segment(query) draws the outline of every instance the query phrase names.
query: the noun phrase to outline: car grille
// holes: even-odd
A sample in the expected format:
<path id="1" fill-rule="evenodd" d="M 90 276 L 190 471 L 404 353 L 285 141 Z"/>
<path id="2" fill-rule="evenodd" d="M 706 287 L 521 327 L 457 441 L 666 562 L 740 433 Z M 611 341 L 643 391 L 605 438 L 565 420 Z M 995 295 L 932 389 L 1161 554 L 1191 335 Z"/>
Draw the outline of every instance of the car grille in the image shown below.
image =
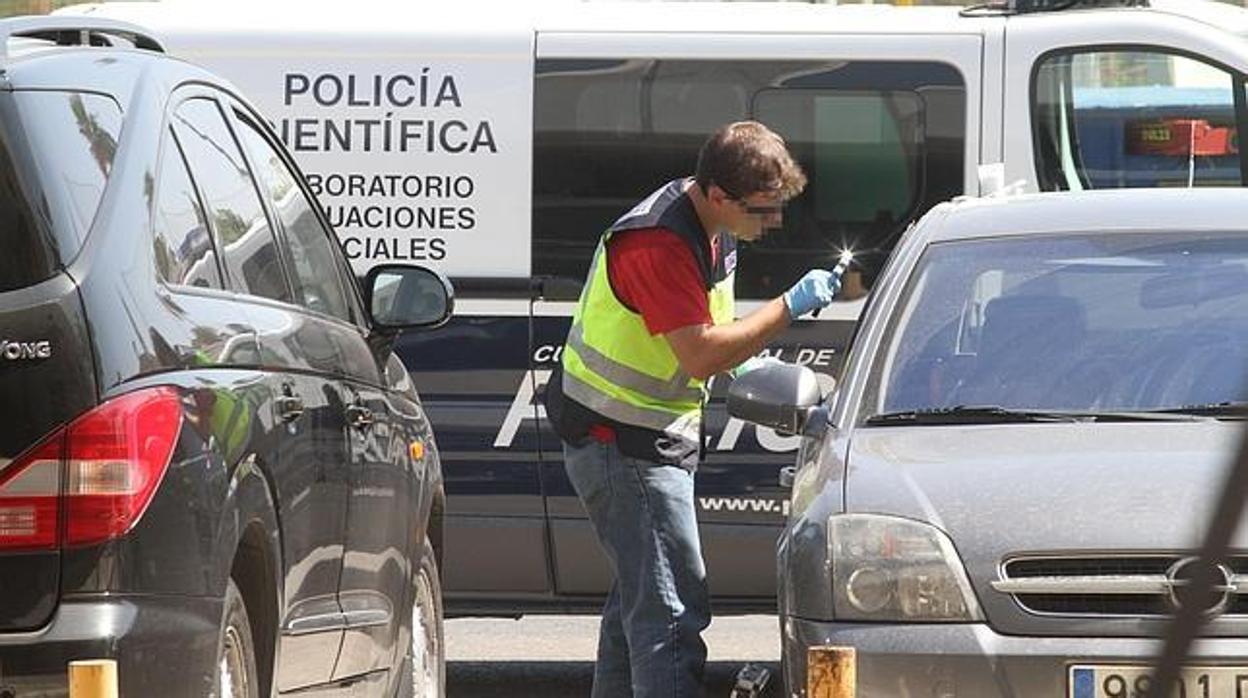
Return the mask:
<path id="1" fill-rule="evenodd" d="M 1173 598 L 1176 585 L 1173 570 L 1186 558 L 1175 555 L 1113 556 L 1018 558 L 1007 561 L 1002 568 L 1002 579 L 992 583 L 994 589 L 1011 595 L 1026 610 L 1035 614 L 1081 616 L 1163 616 L 1173 614 L 1176 608 Z M 1218 615 L 1248 615 L 1248 556 L 1226 560 L 1227 589 L 1211 596 L 1206 605 L 1216 607 Z"/>

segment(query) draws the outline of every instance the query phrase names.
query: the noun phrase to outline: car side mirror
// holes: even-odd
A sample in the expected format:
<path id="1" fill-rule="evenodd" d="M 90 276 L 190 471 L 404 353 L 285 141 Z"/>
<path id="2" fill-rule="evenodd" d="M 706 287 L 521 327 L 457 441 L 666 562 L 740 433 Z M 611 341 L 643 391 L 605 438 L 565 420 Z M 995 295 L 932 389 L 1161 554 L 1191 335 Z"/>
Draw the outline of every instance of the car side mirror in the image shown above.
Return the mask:
<path id="1" fill-rule="evenodd" d="M 449 279 L 438 271 L 415 265 L 386 264 L 373 267 L 366 276 L 363 285 L 373 327 L 383 331 L 399 331 L 408 329 L 437 327 L 448 321 L 454 309 L 454 291 Z"/>
<path id="2" fill-rule="evenodd" d="M 821 387 L 815 373 L 806 367 L 785 363 L 770 363 L 743 374 L 731 384 L 727 399 L 727 409 L 730 414 L 743 420 L 771 428 L 782 434 L 791 435 L 803 432 L 814 415 L 825 412 L 819 408 L 822 397 Z"/>

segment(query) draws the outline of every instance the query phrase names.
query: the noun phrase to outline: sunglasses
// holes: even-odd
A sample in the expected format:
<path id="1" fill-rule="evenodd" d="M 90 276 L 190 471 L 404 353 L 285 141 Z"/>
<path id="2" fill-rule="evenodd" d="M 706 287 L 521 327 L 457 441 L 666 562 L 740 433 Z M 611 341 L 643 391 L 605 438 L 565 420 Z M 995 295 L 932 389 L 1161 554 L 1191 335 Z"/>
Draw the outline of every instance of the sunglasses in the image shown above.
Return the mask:
<path id="1" fill-rule="evenodd" d="M 764 216 L 779 215 L 783 210 L 784 204 L 758 205 L 753 205 L 737 200 L 748 214 L 760 216 Z"/>
<path id="2" fill-rule="evenodd" d="M 786 202 L 763 204 L 753 204 L 746 200 L 746 197 L 736 195 L 721 186 L 721 188 L 730 200 L 742 207 L 748 214 L 759 216 L 772 216 L 780 214 L 783 210 Z"/>

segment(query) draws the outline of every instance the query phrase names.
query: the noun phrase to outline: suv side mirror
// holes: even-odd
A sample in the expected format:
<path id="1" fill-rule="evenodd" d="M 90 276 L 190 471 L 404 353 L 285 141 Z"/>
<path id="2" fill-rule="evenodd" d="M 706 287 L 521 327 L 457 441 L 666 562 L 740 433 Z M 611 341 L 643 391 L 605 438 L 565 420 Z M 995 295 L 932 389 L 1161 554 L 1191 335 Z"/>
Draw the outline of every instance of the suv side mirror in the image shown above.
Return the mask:
<path id="1" fill-rule="evenodd" d="M 783 434 L 795 434 L 803 432 L 813 416 L 823 412 L 818 407 L 823 395 L 815 373 L 806 367 L 785 363 L 772 363 L 748 372 L 733 381 L 727 397 L 727 409 L 731 415 L 753 423 L 772 428 Z"/>
<path id="2" fill-rule="evenodd" d="M 448 321 L 454 309 L 454 290 L 448 278 L 440 272 L 420 266 L 388 264 L 373 267 L 366 276 L 363 285 L 367 303 L 374 327 L 383 331 L 397 331 L 416 328 L 434 328 Z"/>

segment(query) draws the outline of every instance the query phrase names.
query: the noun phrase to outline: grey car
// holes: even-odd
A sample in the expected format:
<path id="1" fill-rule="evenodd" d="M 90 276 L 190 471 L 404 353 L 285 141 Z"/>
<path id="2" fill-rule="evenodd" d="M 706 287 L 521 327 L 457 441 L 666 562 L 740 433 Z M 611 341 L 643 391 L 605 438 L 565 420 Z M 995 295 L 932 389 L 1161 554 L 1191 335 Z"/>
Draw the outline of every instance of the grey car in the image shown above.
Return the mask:
<path id="1" fill-rule="evenodd" d="M 1064 193 L 959 201 L 936 207 L 905 235 L 872 293 L 836 389 L 823 397 L 813 374 L 799 366 L 770 366 L 740 378 L 729 392 L 729 411 L 751 421 L 804 435 L 795 468 L 781 477 L 792 482 L 791 514 L 779 546 L 780 612 L 787 696 L 806 694 L 807 649 L 821 644 L 856 648 L 857 696 L 1066 696 L 1070 698 L 1124 698 L 1142 695 L 1167 617 L 1183 604 L 1200 604 L 1209 618 L 1175 695 L 1204 698 L 1248 695 L 1248 526 L 1241 527 L 1212 594 L 1196 598 L 1185 592 L 1194 553 L 1240 436 L 1248 358 L 1248 191 L 1203 189 Z"/>

